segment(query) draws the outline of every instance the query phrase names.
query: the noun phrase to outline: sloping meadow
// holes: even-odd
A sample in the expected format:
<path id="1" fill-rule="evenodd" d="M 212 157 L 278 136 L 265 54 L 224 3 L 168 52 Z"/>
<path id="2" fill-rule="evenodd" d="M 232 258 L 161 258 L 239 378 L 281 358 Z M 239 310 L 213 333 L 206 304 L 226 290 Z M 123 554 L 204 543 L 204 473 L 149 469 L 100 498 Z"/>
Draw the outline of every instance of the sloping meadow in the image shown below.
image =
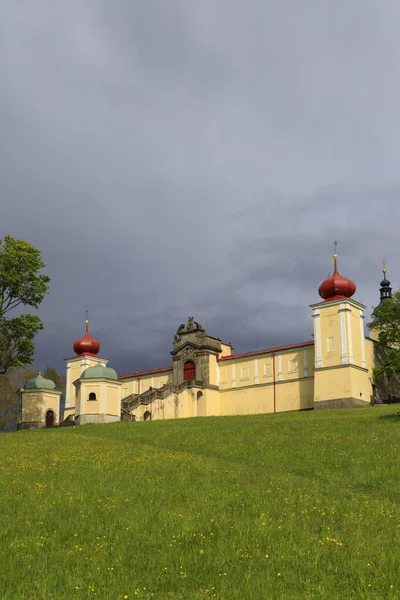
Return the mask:
<path id="1" fill-rule="evenodd" d="M 226 600 L 400 598 L 400 465 L 399 454 L 400 419 L 394 406 L 329 411 L 94 425 L 0 435 L 0 599 L 24 600 L 101 598 L 107 600 L 142 598 L 195 600 L 202 598 L 218 598 Z"/>

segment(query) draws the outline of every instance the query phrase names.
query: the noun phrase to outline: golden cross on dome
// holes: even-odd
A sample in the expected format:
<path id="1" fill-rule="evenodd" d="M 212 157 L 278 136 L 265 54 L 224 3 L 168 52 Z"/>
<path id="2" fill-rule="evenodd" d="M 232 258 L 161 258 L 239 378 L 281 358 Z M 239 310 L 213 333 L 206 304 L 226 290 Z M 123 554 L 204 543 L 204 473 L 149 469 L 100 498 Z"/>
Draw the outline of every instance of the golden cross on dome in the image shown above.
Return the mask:
<path id="1" fill-rule="evenodd" d="M 382 260 L 382 269 L 383 273 L 386 273 L 387 269 L 386 271 L 386 260 L 384 257 Z"/>
<path id="2" fill-rule="evenodd" d="M 335 239 L 334 244 L 335 249 L 334 254 L 334 259 L 337 259 L 338 255 L 337 257 L 337 247 L 338 243 Z"/>

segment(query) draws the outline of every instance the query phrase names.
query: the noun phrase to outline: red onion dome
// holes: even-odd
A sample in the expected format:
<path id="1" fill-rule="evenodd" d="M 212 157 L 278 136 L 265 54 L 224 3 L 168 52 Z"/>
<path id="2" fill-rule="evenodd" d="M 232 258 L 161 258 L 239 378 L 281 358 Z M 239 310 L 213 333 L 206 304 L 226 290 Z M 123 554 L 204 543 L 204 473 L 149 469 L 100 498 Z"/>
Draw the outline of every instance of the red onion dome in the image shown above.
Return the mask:
<path id="1" fill-rule="evenodd" d="M 334 271 L 332 276 L 324 281 L 320 286 L 318 291 L 320 295 L 326 302 L 345 298 L 349 298 L 355 294 L 356 286 L 354 282 L 340 275 L 337 269 L 337 254 L 334 254 Z"/>
<path id="2" fill-rule="evenodd" d="M 88 320 L 86 320 L 86 330 L 84 335 L 81 339 L 74 341 L 73 348 L 77 355 L 88 354 L 97 355 L 100 349 L 100 342 L 96 340 L 89 335 L 88 328 Z"/>

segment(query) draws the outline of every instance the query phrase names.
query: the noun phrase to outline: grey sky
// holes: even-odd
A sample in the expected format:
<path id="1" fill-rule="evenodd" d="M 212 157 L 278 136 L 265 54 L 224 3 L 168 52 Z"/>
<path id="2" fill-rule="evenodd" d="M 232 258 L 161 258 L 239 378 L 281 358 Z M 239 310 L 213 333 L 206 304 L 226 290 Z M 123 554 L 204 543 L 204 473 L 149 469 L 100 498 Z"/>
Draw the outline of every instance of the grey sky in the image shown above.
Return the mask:
<path id="1" fill-rule="evenodd" d="M 319 300 L 318 286 L 332 269 L 333 240 L 339 239 L 340 271 L 357 282 L 356 299 L 370 307 L 377 302 L 382 255 L 388 259 L 388 275 L 396 289 L 400 280 L 399 245 L 400 155 L 399 0 L 354 0 L 350 2 L 303 0 L 256 1 L 228 0 L 107 0 L 30 1 L 3 0 L 0 23 L 0 134 L 0 196 L 3 209 L 0 233 L 23 237 L 41 249 L 52 281 L 51 292 L 39 311 L 46 329 L 37 337 L 36 365 L 63 368 L 62 359 L 72 354 L 72 342 L 83 334 L 85 308 L 90 311 L 90 331 L 101 343 L 101 353 L 120 373 L 169 365 L 173 333 L 190 312 L 214 335 L 232 343 L 238 352 L 310 339 L 313 328 L 308 305 Z"/>

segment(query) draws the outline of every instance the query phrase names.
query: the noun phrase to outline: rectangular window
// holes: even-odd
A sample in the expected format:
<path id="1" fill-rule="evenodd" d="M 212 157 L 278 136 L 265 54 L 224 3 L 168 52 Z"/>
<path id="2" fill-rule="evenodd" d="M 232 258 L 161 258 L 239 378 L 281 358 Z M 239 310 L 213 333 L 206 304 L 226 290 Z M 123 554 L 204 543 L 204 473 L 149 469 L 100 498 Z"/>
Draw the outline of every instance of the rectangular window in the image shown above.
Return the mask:
<path id="1" fill-rule="evenodd" d="M 298 372 L 298 363 L 297 359 L 289 359 L 288 362 L 288 373 L 293 373 Z"/>
<path id="2" fill-rule="evenodd" d="M 220 379 L 219 384 L 223 384 L 227 383 L 227 370 L 225 369 L 221 370 L 220 371 Z"/>
<path id="3" fill-rule="evenodd" d="M 335 336 L 331 336 L 327 337 L 327 350 L 328 352 L 332 352 L 336 350 L 335 340 Z"/>
<path id="4" fill-rule="evenodd" d="M 272 363 L 270 362 L 266 363 L 264 363 L 263 371 L 263 375 L 264 377 L 268 377 L 272 376 Z"/>
<path id="5" fill-rule="evenodd" d="M 241 381 L 245 381 L 249 380 L 249 367 L 241 367 L 240 372 L 240 379 Z"/>

